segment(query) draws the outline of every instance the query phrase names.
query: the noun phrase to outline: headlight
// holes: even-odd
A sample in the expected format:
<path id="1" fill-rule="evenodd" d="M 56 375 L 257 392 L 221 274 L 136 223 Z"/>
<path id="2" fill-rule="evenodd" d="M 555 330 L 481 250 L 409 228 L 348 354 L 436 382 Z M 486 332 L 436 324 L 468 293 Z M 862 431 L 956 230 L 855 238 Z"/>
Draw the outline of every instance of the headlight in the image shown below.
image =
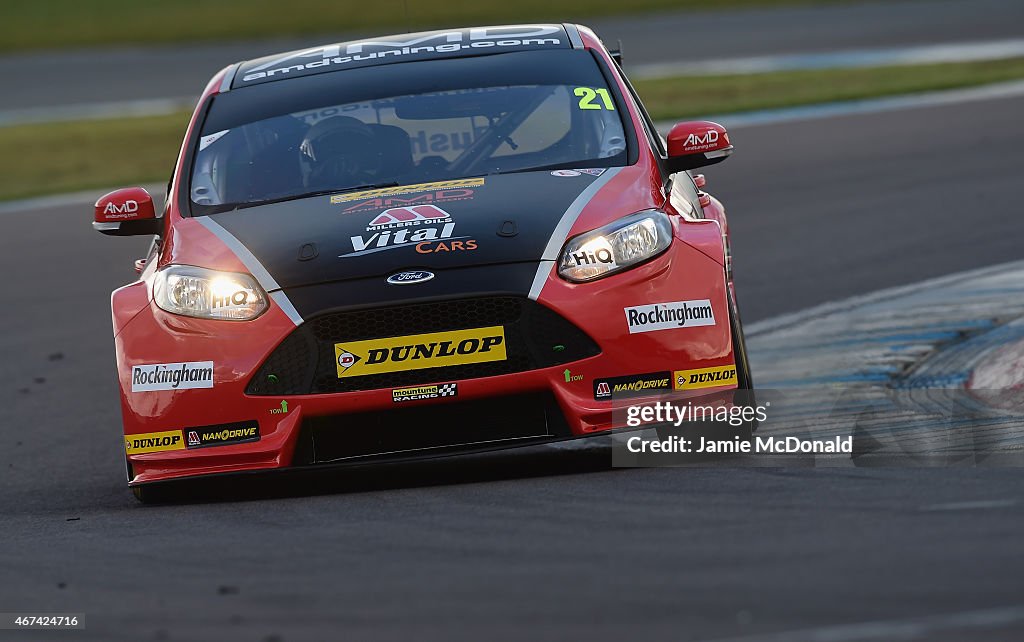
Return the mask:
<path id="1" fill-rule="evenodd" d="M 252 320 L 267 309 L 266 295 L 251 275 L 216 271 L 193 266 L 171 265 L 157 272 L 154 285 L 154 301 L 163 310 L 176 314 L 200 318 L 224 320 Z"/>
<path id="2" fill-rule="evenodd" d="M 559 274 L 568 280 L 576 282 L 590 281 L 620 271 L 658 255 L 670 246 L 672 235 L 672 227 L 667 215 L 661 212 L 651 210 L 630 215 L 602 228 L 586 233 L 569 240 L 563 249 L 559 261 Z"/>

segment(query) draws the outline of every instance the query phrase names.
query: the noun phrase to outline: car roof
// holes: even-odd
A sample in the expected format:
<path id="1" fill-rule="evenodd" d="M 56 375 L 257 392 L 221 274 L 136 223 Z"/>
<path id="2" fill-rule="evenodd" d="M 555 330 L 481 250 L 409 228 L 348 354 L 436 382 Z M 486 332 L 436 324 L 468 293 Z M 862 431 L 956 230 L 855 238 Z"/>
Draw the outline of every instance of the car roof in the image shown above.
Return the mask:
<path id="1" fill-rule="evenodd" d="M 236 88 L 345 69 L 446 58 L 455 58 L 542 49 L 584 48 L 577 26 L 569 24 L 521 24 L 440 30 L 375 37 L 277 54 L 239 63 L 233 67 L 221 90 Z"/>

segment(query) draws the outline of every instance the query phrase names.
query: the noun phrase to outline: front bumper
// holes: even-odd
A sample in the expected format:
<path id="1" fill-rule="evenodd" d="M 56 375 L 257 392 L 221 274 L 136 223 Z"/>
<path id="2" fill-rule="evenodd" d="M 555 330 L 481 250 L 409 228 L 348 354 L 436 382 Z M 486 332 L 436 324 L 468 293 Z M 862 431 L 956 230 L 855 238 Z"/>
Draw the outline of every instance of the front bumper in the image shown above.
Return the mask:
<path id="1" fill-rule="evenodd" d="M 509 363 L 460 371 L 461 366 L 403 373 L 399 376 L 338 385 L 328 376 L 335 364 L 324 365 L 324 345 L 288 354 L 321 352 L 313 364 L 298 363 L 283 377 L 288 361 L 274 360 L 289 337 L 301 336 L 321 318 L 338 310 L 308 318 L 299 328 L 276 306 L 252 323 L 202 321 L 169 315 L 151 304 L 122 327 L 115 339 L 126 441 L 149 434 L 182 430 L 181 448 L 151 452 L 127 452 L 133 484 L 204 475 L 292 467 L 368 457 L 497 447 L 586 436 L 616 428 L 611 401 L 595 399 L 595 381 L 631 375 L 715 367 L 733 364 L 726 285 L 722 265 L 677 240 L 669 251 L 645 265 L 589 284 L 571 284 L 550 275 L 536 303 L 513 292 L 470 292 L 450 301 L 453 310 L 469 298 L 484 297 L 520 300 L 524 308 L 549 313 L 582 334 L 558 343 L 558 336 L 539 336 L 529 323 L 518 329 L 509 324 Z M 622 309 L 650 303 L 710 299 L 715 315 L 715 325 L 629 334 Z M 133 365 L 213 361 L 214 387 L 132 392 Z M 190 448 L 185 437 L 194 429 L 239 423 L 257 423 L 259 440 Z M 457 382 L 457 396 L 395 402 L 394 388 Z M 377 337 L 425 332 L 420 322 L 404 331 L 401 317 L 394 317 Z M 442 316 L 435 323 L 451 323 L 453 330 L 468 323 Z M 344 337 L 321 333 L 319 339 L 325 346 Z M 699 396 L 735 386 L 681 393 Z M 359 332 L 374 334 L 363 323 Z"/>

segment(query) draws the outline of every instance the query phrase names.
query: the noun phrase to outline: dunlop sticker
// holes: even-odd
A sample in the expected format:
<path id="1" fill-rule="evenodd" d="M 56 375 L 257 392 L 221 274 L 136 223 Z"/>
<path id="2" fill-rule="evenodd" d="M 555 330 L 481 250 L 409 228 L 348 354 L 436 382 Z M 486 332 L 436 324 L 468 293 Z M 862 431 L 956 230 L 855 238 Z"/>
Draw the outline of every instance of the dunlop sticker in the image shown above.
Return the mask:
<path id="1" fill-rule="evenodd" d="M 701 369 L 674 371 L 674 390 L 687 390 L 732 385 L 737 384 L 737 375 L 735 365 L 724 366 Z"/>
<path id="2" fill-rule="evenodd" d="M 334 344 L 338 378 L 359 376 L 488 362 L 503 361 L 507 359 L 504 331 L 502 325 L 483 328 L 377 339 Z"/>
<path id="3" fill-rule="evenodd" d="M 186 449 L 181 430 L 168 431 L 142 434 L 125 435 L 125 445 L 126 453 L 130 455 L 157 452 L 180 450 Z"/>

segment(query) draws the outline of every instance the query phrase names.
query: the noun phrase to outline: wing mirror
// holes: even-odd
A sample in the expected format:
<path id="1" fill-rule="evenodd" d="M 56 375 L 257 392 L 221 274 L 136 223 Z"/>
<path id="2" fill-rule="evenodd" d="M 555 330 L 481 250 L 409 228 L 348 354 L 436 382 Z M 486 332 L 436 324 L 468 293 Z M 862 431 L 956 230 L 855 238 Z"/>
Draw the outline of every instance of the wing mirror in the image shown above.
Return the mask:
<path id="1" fill-rule="evenodd" d="M 152 198 L 144 188 L 135 187 L 116 190 L 101 197 L 95 204 L 93 228 L 101 233 L 114 236 L 153 235 L 160 233 L 160 220 L 156 216 Z"/>
<path id="2" fill-rule="evenodd" d="M 667 165 L 670 173 L 674 173 L 711 165 L 725 160 L 734 151 L 728 133 L 722 125 L 709 121 L 689 121 L 676 124 L 670 131 L 668 137 L 668 157 Z"/>

